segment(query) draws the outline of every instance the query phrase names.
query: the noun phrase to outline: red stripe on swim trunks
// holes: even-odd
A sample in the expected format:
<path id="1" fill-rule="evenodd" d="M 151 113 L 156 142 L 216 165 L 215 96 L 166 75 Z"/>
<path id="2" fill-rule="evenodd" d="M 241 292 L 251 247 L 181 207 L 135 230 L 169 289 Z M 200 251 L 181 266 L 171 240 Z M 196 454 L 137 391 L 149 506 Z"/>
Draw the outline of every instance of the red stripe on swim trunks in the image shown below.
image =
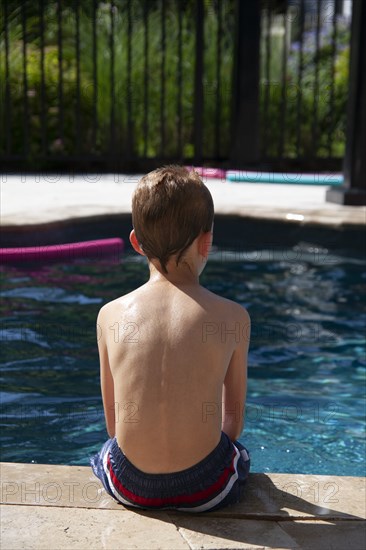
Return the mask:
<path id="1" fill-rule="evenodd" d="M 235 472 L 234 461 L 236 454 L 234 449 L 230 466 L 225 469 L 217 481 L 209 487 L 205 489 L 195 493 L 184 495 L 179 495 L 175 497 L 158 498 L 154 497 L 144 497 L 136 495 L 123 486 L 121 482 L 114 473 L 110 458 L 110 454 L 108 451 L 107 465 L 113 483 L 115 487 L 119 492 L 123 496 L 135 503 L 141 505 L 159 506 L 191 503 L 195 503 L 201 500 L 207 499 L 220 489 L 224 490 L 231 477 Z"/>

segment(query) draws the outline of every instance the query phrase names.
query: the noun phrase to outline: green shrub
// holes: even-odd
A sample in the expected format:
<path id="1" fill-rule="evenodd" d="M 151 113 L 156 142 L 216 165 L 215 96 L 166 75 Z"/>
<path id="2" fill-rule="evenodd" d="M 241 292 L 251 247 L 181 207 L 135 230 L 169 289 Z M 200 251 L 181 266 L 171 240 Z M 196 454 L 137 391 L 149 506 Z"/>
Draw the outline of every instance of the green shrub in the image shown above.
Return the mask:
<path id="1" fill-rule="evenodd" d="M 186 159 L 194 157 L 194 126 L 195 14 L 193 1 L 166 0 L 164 78 L 162 74 L 162 46 L 161 1 L 148 0 L 148 49 L 147 98 L 145 98 L 145 50 L 144 1 L 135 0 L 130 3 L 131 39 L 130 88 L 128 78 L 129 29 L 127 1 L 117 0 L 113 14 L 114 24 L 114 89 L 115 151 L 111 150 L 112 81 L 110 40 L 111 28 L 111 3 L 98 3 L 97 20 L 97 90 L 94 89 L 92 1 L 80 0 L 79 16 L 80 36 L 80 89 L 78 99 L 76 45 L 76 23 L 75 4 L 70 0 L 62 2 L 62 54 L 63 128 L 60 121 L 57 5 L 55 0 L 45 0 L 44 73 L 45 88 L 44 117 L 48 153 L 71 156 L 85 154 L 148 157 L 161 156 L 179 158 L 179 93 L 181 97 L 182 154 Z M 344 49 L 336 52 L 333 109 L 330 113 L 330 90 L 328 84 L 332 70 L 331 36 L 325 36 L 319 55 L 319 83 L 317 141 L 314 149 L 313 113 L 315 105 L 314 82 L 315 54 L 304 49 L 302 88 L 297 87 L 298 58 L 293 50 L 289 52 L 285 90 L 282 89 L 282 57 L 283 39 L 272 35 L 270 44 L 271 58 L 269 83 L 265 72 L 265 40 L 261 41 L 260 130 L 263 154 L 270 157 L 277 157 L 280 152 L 281 129 L 284 124 L 284 156 L 343 156 L 345 140 L 345 110 L 348 82 L 349 26 L 339 25 L 337 43 Z M 17 1 L 9 0 L 8 28 L 10 49 L 9 66 L 10 110 L 5 99 L 6 87 L 4 13 L 2 9 L 0 20 L 0 153 L 6 152 L 6 122 L 11 124 L 12 154 L 24 154 L 24 130 L 28 126 L 28 159 L 33 163 L 38 159 L 42 166 L 42 119 L 41 44 L 39 26 L 38 2 L 25 1 L 27 16 L 27 62 L 28 114 L 26 118 L 24 102 L 22 13 Z M 234 1 L 221 2 L 222 13 L 220 83 L 217 78 L 218 4 L 212 0 L 205 0 L 205 38 L 203 83 L 204 97 L 202 117 L 203 133 L 203 154 L 205 158 L 228 158 L 230 154 L 231 106 L 234 39 Z M 182 14 L 182 39 L 181 86 L 178 86 L 178 7 Z M 286 96 L 285 117 L 282 121 L 282 93 Z M 298 122 L 298 103 L 299 93 L 301 97 L 300 128 Z M 97 128 L 94 136 L 94 108 L 97 114 Z M 166 142 L 161 143 L 162 124 Z M 216 124 L 217 120 L 219 144 L 216 143 Z M 217 91 L 219 91 L 219 112 L 217 112 Z M 270 99 L 266 111 L 265 101 L 267 94 Z M 131 107 L 130 126 L 128 116 L 129 103 Z M 161 91 L 162 81 L 164 86 L 164 103 Z M 147 104 L 147 118 L 145 122 L 145 100 Z M 299 151 L 297 140 L 298 132 L 300 136 Z M 145 141 L 145 123 L 147 127 L 147 137 Z M 76 148 L 80 138 L 80 151 Z M 262 29 L 266 26 L 264 15 Z"/>
<path id="2" fill-rule="evenodd" d="M 299 43 L 291 43 L 287 64 L 286 78 L 284 88 L 282 82 L 282 70 L 283 40 L 272 36 L 270 42 L 271 58 L 269 83 L 267 79 L 265 61 L 266 37 L 262 36 L 261 50 L 262 54 L 260 103 L 261 107 L 261 143 L 268 145 L 263 153 L 270 157 L 276 157 L 279 153 L 282 125 L 285 131 L 284 148 L 284 156 L 289 158 L 304 157 L 340 157 L 344 156 L 345 140 L 346 108 L 348 89 L 349 44 L 350 33 L 348 24 L 342 20 L 337 22 L 337 32 L 336 49 L 333 69 L 333 59 L 331 26 L 321 31 L 321 42 L 317 60 L 316 56 L 314 30 L 304 32 L 302 77 L 300 82 L 298 75 L 300 59 Z M 286 98 L 285 113 L 283 118 L 283 94 Z M 318 60 L 318 87 L 316 83 L 316 64 Z M 332 91 L 332 77 L 334 69 L 334 82 Z M 266 110 L 266 97 L 270 98 Z M 314 112 L 318 123 L 314 124 Z"/>
<path id="3" fill-rule="evenodd" d="M 143 2 L 131 2 L 131 54 L 130 89 L 128 83 L 128 21 L 127 4 L 117 3 L 114 13 L 114 110 L 116 155 L 125 154 L 127 150 L 138 156 L 154 157 L 162 152 L 161 134 L 163 122 L 165 138 L 164 156 L 178 156 L 178 127 L 178 23 L 177 2 L 171 1 L 166 3 L 164 79 L 162 75 L 162 35 L 160 5 L 155 2 L 148 3 L 148 54 L 147 139 L 145 144 L 145 119 L 144 102 L 145 64 L 144 53 L 145 43 Z M 80 34 L 80 105 L 79 116 L 81 128 L 77 127 L 77 114 L 76 17 L 74 9 L 66 5 L 62 12 L 62 33 L 63 139 L 60 124 L 58 48 L 57 44 L 58 32 L 55 2 L 48 2 L 45 11 L 45 105 L 46 133 L 50 152 L 71 155 L 76 151 L 77 132 L 82 131 L 82 153 L 110 153 L 111 97 L 112 93 L 110 35 L 111 29 L 111 15 L 110 4 L 100 2 L 97 14 L 97 127 L 96 144 L 93 143 L 93 106 L 94 90 L 92 53 L 93 47 L 92 19 L 89 6 L 83 1 L 79 12 Z M 189 2 L 180 7 L 182 11 L 181 120 L 183 156 L 193 157 L 194 115 L 194 74 L 195 52 L 194 13 Z M 29 150 L 29 158 L 35 159 L 42 153 L 41 124 L 41 56 L 38 13 L 30 13 L 28 1 L 27 14 L 27 55 Z M 9 16 L 10 58 L 11 136 L 13 153 L 20 154 L 24 151 L 24 97 L 21 10 L 14 7 Z M 216 111 L 216 92 L 217 84 L 215 59 L 218 28 L 215 14 L 207 0 L 205 6 L 204 98 L 203 124 L 204 128 L 203 147 L 206 155 L 215 155 L 213 142 Z M 232 67 L 232 42 L 231 29 L 226 25 L 222 39 L 220 139 L 222 154 L 228 154 L 230 123 L 230 87 Z M 1 125 L 5 129 L 5 48 L 3 31 L 0 48 Z M 131 105 L 132 135 L 128 131 L 128 101 Z M 164 85 L 165 100 L 162 106 L 161 89 L 162 80 Z M 223 4 L 223 20 L 231 9 Z M 5 135 L 2 131 L 1 151 L 5 146 Z"/>

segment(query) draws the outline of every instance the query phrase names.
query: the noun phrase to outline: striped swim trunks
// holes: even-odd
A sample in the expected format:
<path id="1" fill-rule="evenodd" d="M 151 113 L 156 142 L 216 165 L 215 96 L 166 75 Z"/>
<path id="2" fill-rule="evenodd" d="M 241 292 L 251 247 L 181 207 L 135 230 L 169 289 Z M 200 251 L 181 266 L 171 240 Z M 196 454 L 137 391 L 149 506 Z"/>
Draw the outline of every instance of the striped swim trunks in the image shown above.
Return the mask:
<path id="1" fill-rule="evenodd" d="M 91 458 L 90 462 L 94 473 L 101 481 L 108 494 L 121 504 L 143 509 L 177 510 L 187 512 L 199 512 L 212 511 L 240 501 L 242 496 L 242 490 L 249 473 L 250 465 L 249 452 L 239 441 L 232 442 L 226 434 L 222 431 L 220 441 L 214 450 L 202 460 L 193 466 L 177 472 L 162 474 L 145 473 L 135 467 L 127 458 L 118 446 L 116 438 L 110 439 L 104 444 L 100 452 Z"/>

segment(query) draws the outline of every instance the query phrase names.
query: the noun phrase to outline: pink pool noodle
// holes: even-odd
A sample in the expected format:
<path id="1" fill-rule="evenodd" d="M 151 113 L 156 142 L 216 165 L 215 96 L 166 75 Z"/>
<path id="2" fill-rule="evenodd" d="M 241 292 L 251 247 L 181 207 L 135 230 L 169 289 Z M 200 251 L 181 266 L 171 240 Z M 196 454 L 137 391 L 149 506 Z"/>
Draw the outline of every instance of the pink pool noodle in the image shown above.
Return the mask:
<path id="1" fill-rule="evenodd" d="M 215 178 L 224 179 L 226 178 L 226 171 L 222 169 L 218 168 L 195 167 L 193 166 L 186 166 L 187 169 L 196 171 L 201 177 Z"/>
<path id="2" fill-rule="evenodd" d="M 89 241 L 44 246 L 9 248 L 0 248 L 0 263 L 7 262 L 16 262 L 40 260 L 68 260 L 80 257 L 96 257 L 121 253 L 124 247 L 124 243 L 122 239 L 118 238 L 109 238 Z"/>

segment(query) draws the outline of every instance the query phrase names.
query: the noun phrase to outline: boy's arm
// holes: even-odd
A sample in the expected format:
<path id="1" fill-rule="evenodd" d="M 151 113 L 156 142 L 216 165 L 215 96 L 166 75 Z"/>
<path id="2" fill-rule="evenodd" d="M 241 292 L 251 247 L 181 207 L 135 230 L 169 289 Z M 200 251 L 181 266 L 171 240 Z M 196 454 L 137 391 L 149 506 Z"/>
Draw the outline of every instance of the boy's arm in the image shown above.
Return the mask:
<path id="1" fill-rule="evenodd" d="M 102 309 L 99 313 L 97 321 L 97 329 L 98 347 L 100 363 L 100 375 L 101 389 L 107 432 L 111 438 L 115 436 L 115 419 L 114 396 L 114 383 L 110 368 L 105 336 L 104 332 L 106 324 L 101 321 L 103 316 Z"/>
<path id="2" fill-rule="evenodd" d="M 248 313 L 245 309 L 241 308 L 240 317 L 240 341 L 233 353 L 225 376 L 222 394 L 223 411 L 222 418 L 222 429 L 234 442 L 240 435 L 244 426 L 244 417 L 247 383 L 247 360 L 250 336 L 250 318 Z"/>

